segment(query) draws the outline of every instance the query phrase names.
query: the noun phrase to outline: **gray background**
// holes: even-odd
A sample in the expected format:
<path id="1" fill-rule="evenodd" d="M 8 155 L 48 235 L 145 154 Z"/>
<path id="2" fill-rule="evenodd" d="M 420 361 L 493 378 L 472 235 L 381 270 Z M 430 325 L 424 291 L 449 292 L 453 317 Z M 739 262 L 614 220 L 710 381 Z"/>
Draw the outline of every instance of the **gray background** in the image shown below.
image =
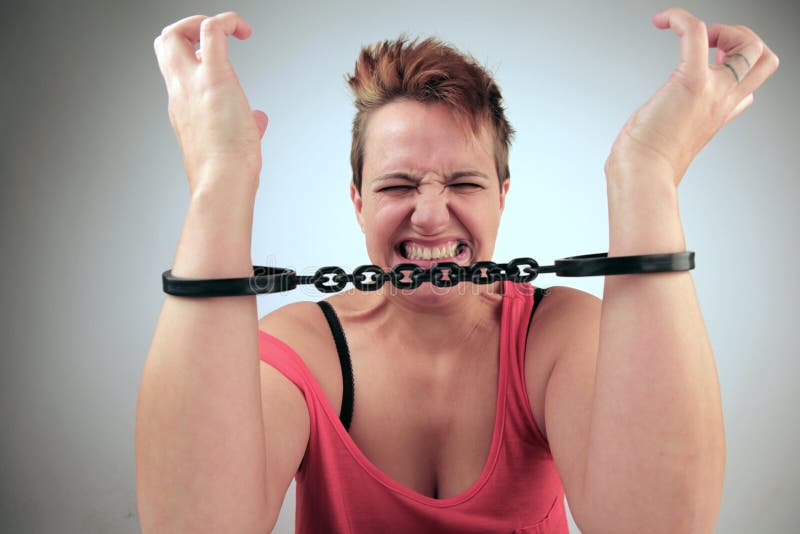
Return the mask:
<path id="1" fill-rule="evenodd" d="M 165 91 L 151 45 L 163 26 L 190 14 L 238 10 L 256 31 L 248 41 L 231 44 L 231 57 L 252 104 L 270 114 L 253 236 L 253 262 L 293 267 L 304 273 L 326 263 L 354 267 L 368 260 L 347 196 L 351 103 L 342 75 L 352 67 L 360 45 L 401 33 L 436 35 L 469 52 L 494 71 L 506 97 L 509 117 L 519 132 L 511 157 L 512 187 L 496 253 L 498 261 L 529 254 L 544 262 L 567 255 L 607 250 L 607 219 L 603 161 L 624 120 L 667 78 L 678 57 L 678 37 L 653 28 L 649 17 L 667 6 L 657 2 L 584 1 L 558 5 L 552 2 L 278 2 L 98 2 L 3 2 L 1 17 L 2 157 L 2 355 L 0 375 L 0 532 L 137 532 L 133 441 L 135 406 L 140 374 L 163 298 L 159 277 L 171 264 L 189 197 L 179 148 L 167 120 Z M 797 104 L 800 10 L 795 2 L 691 2 L 684 5 L 709 22 L 745 23 L 760 33 L 782 59 L 780 71 L 756 94 L 754 106 L 724 129 L 695 161 L 681 187 L 681 209 L 689 247 L 699 254 L 694 276 L 717 361 L 722 388 L 728 443 L 727 477 L 718 533 L 797 532 L 800 475 L 795 456 L 800 447 L 798 416 L 797 299 L 798 162 Z M 320 297 L 304 289 L 289 294 L 258 297 L 260 315 L 290 301 Z M 569 285 L 602 295 L 602 281 L 548 278 L 541 285 Z M 292 486 L 276 532 L 292 532 L 294 497 Z"/>

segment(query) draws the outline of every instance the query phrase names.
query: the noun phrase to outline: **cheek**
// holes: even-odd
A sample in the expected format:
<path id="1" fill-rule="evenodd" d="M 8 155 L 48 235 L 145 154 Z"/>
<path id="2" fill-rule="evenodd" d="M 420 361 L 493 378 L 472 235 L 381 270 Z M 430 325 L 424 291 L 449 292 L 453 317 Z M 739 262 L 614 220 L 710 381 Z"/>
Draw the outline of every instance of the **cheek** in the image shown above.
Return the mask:
<path id="1" fill-rule="evenodd" d="M 495 226 L 499 224 L 500 212 L 498 200 L 487 195 L 473 195 L 461 198 L 456 202 L 451 203 L 451 211 L 460 219 L 473 225 L 479 225 L 485 227 Z"/>
<path id="2" fill-rule="evenodd" d="M 396 226 L 405 216 L 409 211 L 408 203 L 400 201 L 395 200 L 391 201 L 382 201 L 372 202 L 369 207 L 368 216 L 368 220 L 370 225 L 377 229 L 383 229 Z"/>
<path id="3" fill-rule="evenodd" d="M 364 228 L 368 247 L 379 247 L 385 244 L 385 242 L 397 229 L 401 224 L 404 218 L 408 213 L 408 207 L 402 202 L 376 202 L 374 201 L 364 206 Z"/>

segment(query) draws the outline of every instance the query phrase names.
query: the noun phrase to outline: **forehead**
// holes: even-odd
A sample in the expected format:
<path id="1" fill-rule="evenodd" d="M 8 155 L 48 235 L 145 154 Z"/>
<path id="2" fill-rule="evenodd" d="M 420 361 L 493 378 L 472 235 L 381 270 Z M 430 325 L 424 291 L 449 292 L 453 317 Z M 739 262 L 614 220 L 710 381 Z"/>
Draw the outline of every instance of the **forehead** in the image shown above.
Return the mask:
<path id="1" fill-rule="evenodd" d="M 363 174 L 366 180 L 388 171 L 407 170 L 421 173 L 432 172 L 452 172 L 466 167 L 480 170 L 494 177 L 493 142 L 488 128 L 482 127 L 474 133 L 467 122 L 458 120 L 453 111 L 443 104 L 426 104 L 414 101 L 400 100 L 385 105 L 373 112 L 367 124 L 364 148 Z"/>

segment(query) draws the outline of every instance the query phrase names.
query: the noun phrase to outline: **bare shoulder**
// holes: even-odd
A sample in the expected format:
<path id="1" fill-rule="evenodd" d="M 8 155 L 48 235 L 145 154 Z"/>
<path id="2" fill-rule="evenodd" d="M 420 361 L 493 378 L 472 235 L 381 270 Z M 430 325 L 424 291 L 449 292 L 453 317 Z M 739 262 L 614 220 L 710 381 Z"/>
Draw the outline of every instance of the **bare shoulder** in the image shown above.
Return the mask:
<path id="1" fill-rule="evenodd" d="M 528 338 L 528 348 L 536 350 L 538 355 L 545 354 L 553 356 L 568 349 L 570 343 L 577 340 L 574 336 L 580 336 L 581 332 L 593 331 L 599 328 L 601 300 L 588 292 L 565 286 L 554 286 L 549 288 L 546 294 L 541 301 L 530 326 Z"/>
<path id="2" fill-rule="evenodd" d="M 559 362 L 564 366 L 565 360 L 576 357 L 585 359 L 594 353 L 591 349 L 597 342 L 599 335 L 601 300 L 588 292 L 565 286 L 552 286 L 542 299 L 531 322 L 528 333 L 525 364 L 525 375 L 532 413 L 542 435 L 548 440 L 547 424 L 545 413 L 545 402 L 548 385 L 554 369 Z M 587 368 L 586 361 L 582 367 Z"/>
<path id="3" fill-rule="evenodd" d="M 338 410 L 341 404 L 342 385 L 340 364 L 330 329 L 319 305 L 314 302 L 296 302 L 281 307 L 260 318 L 258 323 L 259 329 L 277 338 L 290 347 L 303 361 L 322 389 L 334 409 Z"/>
<path id="4" fill-rule="evenodd" d="M 560 333 L 567 333 L 576 327 L 580 328 L 583 321 L 590 321 L 594 316 L 599 322 L 599 315 L 601 303 L 601 299 L 585 291 L 565 286 L 553 286 L 548 289 L 547 293 L 543 298 L 536 313 L 536 319 L 540 326 L 545 322 L 548 326 L 548 337 L 552 337 Z M 557 344 L 559 339 L 550 339 Z"/>
<path id="5" fill-rule="evenodd" d="M 299 467 L 308 445 L 310 434 L 310 414 L 302 393 L 290 380 L 270 364 L 262 361 L 260 365 L 260 377 L 263 427 L 265 432 L 267 497 L 271 525 L 275 524 L 288 488 Z M 262 317 L 258 323 L 258 329 L 276 337 L 291 347 L 308 363 L 308 358 L 317 352 L 308 349 L 304 334 L 315 328 L 312 312 L 315 304 L 301 302 L 282 307 Z"/>
<path id="6" fill-rule="evenodd" d="M 581 503 L 581 492 L 593 403 L 598 351 L 601 313 L 601 300 L 586 292 L 566 287 L 554 287 L 541 303 L 529 332 L 527 357 L 533 356 L 532 362 L 526 358 L 525 373 L 531 408 L 538 427 L 548 443 L 572 509 L 577 510 Z"/>
<path id="7" fill-rule="evenodd" d="M 314 331 L 318 330 L 320 326 L 318 319 L 322 316 L 316 303 L 303 301 L 287 304 L 259 318 L 259 329 L 277 337 L 285 342 L 298 336 L 303 337 Z"/>
<path id="8" fill-rule="evenodd" d="M 328 346 L 327 342 L 331 335 L 320 307 L 314 302 L 296 302 L 281 307 L 260 318 L 259 323 L 259 329 L 279 339 L 291 347 L 313 371 L 317 361 L 324 357 L 323 353 Z"/>

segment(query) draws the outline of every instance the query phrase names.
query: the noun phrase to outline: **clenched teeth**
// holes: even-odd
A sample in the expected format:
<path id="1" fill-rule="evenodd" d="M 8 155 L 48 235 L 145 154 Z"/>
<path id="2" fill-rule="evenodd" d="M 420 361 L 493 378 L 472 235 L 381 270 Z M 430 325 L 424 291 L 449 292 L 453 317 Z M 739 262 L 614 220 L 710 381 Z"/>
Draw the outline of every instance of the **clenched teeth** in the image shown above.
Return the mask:
<path id="1" fill-rule="evenodd" d="M 459 247 L 459 242 L 453 242 L 435 247 L 425 247 L 409 242 L 403 242 L 401 245 L 401 253 L 407 258 L 413 260 L 433 260 L 443 258 L 451 258 L 457 255 Z"/>

